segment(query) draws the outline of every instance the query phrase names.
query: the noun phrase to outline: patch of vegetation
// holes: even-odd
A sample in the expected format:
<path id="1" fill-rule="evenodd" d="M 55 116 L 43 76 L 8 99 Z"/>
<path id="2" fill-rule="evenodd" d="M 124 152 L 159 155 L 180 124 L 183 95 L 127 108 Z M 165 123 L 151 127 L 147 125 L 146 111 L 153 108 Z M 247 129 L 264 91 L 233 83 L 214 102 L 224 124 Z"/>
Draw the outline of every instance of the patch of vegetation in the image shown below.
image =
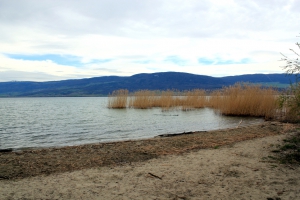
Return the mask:
<path id="1" fill-rule="evenodd" d="M 133 93 L 129 93 L 129 90 L 123 90 L 123 89 L 114 91 L 108 98 L 108 108 L 117 108 L 115 109 L 124 108 L 147 109 L 155 107 L 160 107 L 164 111 L 175 108 L 180 108 L 184 111 L 187 111 L 200 108 L 209 107 L 218 110 L 221 114 L 231 116 L 244 116 L 263 117 L 268 120 L 273 119 L 277 117 L 278 99 L 277 101 L 278 91 L 271 88 L 267 88 L 256 85 L 251 85 L 247 83 L 239 83 L 213 92 L 212 91 L 209 95 L 205 90 L 197 89 L 183 91 L 175 90 L 158 91 L 144 90 L 137 91 Z"/>
<path id="2" fill-rule="evenodd" d="M 284 144 L 279 147 L 280 148 L 271 152 L 277 153 L 278 157 L 277 158 L 281 163 L 286 164 L 300 164 L 300 130 L 298 129 L 296 134 L 293 136 L 287 139 L 283 140 Z"/>
<path id="3" fill-rule="evenodd" d="M 290 88 L 287 92 L 287 93 L 280 96 L 279 100 L 280 106 L 281 108 L 286 107 L 286 117 L 285 121 L 289 122 L 298 123 L 300 122 L 300 81 L 299 83 L 300 77 L 300 62 L 299 60 L 300 56 L 300 52 L 292 49 L 289 49 L 293 52 L 294 56 L 292 57 L 288 57 L 283 54 L 282 53 L 283 56 L 282 61 L 286 62 L 285 66 L 283 66 L 283 68 L 289 76 L 290 75 L 295 75 L 297 81 L 293 84 L 291 84 Z M 299 51 L 300 48 L 300 43 L 296 43 Z"/>

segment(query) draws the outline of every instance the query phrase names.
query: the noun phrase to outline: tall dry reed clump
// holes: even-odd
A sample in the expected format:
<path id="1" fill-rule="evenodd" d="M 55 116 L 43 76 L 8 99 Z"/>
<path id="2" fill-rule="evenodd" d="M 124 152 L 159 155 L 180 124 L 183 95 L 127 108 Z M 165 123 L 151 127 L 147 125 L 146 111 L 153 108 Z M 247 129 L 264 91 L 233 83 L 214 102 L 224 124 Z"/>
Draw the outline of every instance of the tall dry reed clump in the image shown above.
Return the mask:
<path id="1" fill-rule="evenodd" d="M 260 86 L 254 85 L 239 84 L 235 84 L 235 85 L 223 88 L 219 94 L 220 96 L 213 97 L 211 100 L 216 104 L 214 106 L 211 101 L 211 106 L 219 110 L 222 114 L 226 115 L 243 116 L 247 116 L 264 117 L 267 119 L 271 119 L 275 117 L 276 113 L 276 109 L 278 108 L 277 99 L 277 92 L 270 88 L 261 88 Z"/>
<path id="2" fill-rule="evenodd" d="M 204 90 L 195 89 L 191 91 L 181 92 L 172 90 L 162 91 L 157 91 L 143 90 L 135 92 L 131 97 L 129 103 L 130 108 L 142 109 L 146 109 L 154 107 L 160 107 L 165 111 L 175 107 L 182 107 L 182 110 L 190 110 L 194 108 L 201 108 L 205 107 L 207 101 L 206 94 Z"/>
<path id="3" fill-rule="evenodd" d="M 196 89 L 194 90 L 185 92 L 182 98 L 181 99 L 182 110 L 187 111 L 196 108 L 202 108 L 206 106 L 207 102 L 206 92 L 204 90 Z"/>
<path id="4" fill-rule="evenodd" d="M 223 91 L 218 90 L 216 91 L 214 91 L 210 93 L 208 97 L 207 104 L 208 107 L 217 109 L 218 108 L 221 106 L 223 97 L 222 92 Z"/>
<path id="5" fill-rule="evenodd" d="M 128 107 L 139 109 L 146 109 L 154 107 L 160 107 L 164 112 L 175 107 L 180 107 L 185 111 L 191 110 L 197 108 L 210 107 L 219 110 L 221 114 L 236 116 L 245 116 L 264 117 L 267 119 L 273 119 L 276 115 L 276 108 L 278 111 L 277 91 L 269 88 L 263 88 L 257 85 L 235 84 L 235 85 L 223 88 L 222 90 L 212 92 L 208 98 L 205 91 L 198 89 L 181 93 L 177 91 L 168 90 L 159 92 L 146 90 L 137 91 L 131 96 Z M 128 90 L 116 90 L 109 96 L 108 107 L 111 108 L 127 108 Z"/>
<path id="6" fill-rule="evenodd" d="M 155 105 L 155 107 L 161 107 L 165 112 L 165 110 L 169 110 L 171 107 L 175 107 L 177 103 L 176 102 L 175 98 L 174 97 L 174 91 L 170 90 L 166 90 L 168 91 L 162 91 L 160 97 L 156 100 Z"/>
<path id="7" fill-rule="evenodd" d="M 121 89 L 119 90 L 113 91 L 112 95 L 109 95 L 108 104 L 108 108 L 120 109 L 128 107 L 127 106 L 128 92 L 129 91 L 125 89 Z"/>
<path id="8" fill-rule="evenodd" d="M 129 107 L 135 108 L 138 109 L 146 109 L 154 107 L 156 103 L 157 97 L 155 92 L 154 91 L 146 90 L 142 90 L 134 93 L 131 97 L 129 103 Z"/>

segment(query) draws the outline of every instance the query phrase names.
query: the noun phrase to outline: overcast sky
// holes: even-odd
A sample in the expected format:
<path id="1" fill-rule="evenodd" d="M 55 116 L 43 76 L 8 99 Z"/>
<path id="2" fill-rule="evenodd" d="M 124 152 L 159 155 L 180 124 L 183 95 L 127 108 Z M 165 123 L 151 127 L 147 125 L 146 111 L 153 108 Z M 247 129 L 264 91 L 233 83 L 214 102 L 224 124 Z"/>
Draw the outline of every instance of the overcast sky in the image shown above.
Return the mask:
<path id="1" fill-rule="evenodd" d="M 232 75 L 262 73 L 283 73 L 280 53 L 291 55 L 289 48 L 297 49 L 295 43 L 299 42 L 300 24 L 300 0 L 83 0 L 0 0 L 0 81 L 26 80 L 31 81 L 42 81 L 72 79 L 111 75 L 128 76 L 139 73 L 147 73 L 171 71 L 184 72 L 218 77 Z"/>

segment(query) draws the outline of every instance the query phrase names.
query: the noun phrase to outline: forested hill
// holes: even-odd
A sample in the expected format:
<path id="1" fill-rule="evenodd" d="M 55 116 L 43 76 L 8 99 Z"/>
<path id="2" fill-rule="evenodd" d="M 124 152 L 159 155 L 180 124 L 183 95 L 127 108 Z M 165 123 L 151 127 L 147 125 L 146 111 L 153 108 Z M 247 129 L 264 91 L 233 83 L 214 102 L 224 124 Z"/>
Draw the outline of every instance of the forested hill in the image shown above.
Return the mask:
<path id="1" fill-rule="evenodd" d="M 0 82 L 0 97 L 20 97 L 35 96 L 39 97 L 56 96 L 105 96 L 111 93 L 115 90 L 122 89 L 127 89 L 131 92 L 144 89 L 153 90 L 159 90 L 176 89 L 181 91 L 184 90 L 199 89 L 212 90 L 222 88 L 222 87 L 232 85 L 238 82 L 245 82 L 261 84 L 265 86 L 282 87 L 286 87 L 296 79 L 291 76 L 287 76 L 284 74 L 257 74 L 233 76 L 221 77 L 217 78 L 215 77 L 177 72 L 160 72 L 162 73 L 142 74 L 137 74 L 129 77 L 109 76 L 82 79 L 58 81 L 38 82 L 23 81 L 17 82 Z"/>

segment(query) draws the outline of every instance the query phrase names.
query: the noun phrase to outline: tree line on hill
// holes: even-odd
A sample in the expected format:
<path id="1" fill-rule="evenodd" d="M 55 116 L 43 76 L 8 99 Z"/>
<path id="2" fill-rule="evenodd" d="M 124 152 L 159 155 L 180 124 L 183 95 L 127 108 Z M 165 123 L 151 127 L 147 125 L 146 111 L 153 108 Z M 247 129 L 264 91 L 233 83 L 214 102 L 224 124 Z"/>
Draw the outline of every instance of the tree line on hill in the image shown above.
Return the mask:
<path id="1" fill-rule="evenodd" d="M 130 92 L 147 89 L 148 90 L 165 90 L 172 89 L 181 91 L 194 89 L 213 90 L 219 89 L 240 82 L 246 82 L 252 84 L 259 84 L 263 86 L 270 86 L 276 88 L 285 88 L 295 81 L 291 76 L 288 77 L 284 74 L 256 74 L 221 77 L 215 77 L 178 72 L 159 72 L 161 73 L 141 74 L 126 77 L 118 76 L 107 76 L 81 79 L 41 82 L 22 81 L 6 82 L 0 82 L 0 97 L 51 97 L 86 96 L 107 96 L 117 89 L 126 89 Z"/>

